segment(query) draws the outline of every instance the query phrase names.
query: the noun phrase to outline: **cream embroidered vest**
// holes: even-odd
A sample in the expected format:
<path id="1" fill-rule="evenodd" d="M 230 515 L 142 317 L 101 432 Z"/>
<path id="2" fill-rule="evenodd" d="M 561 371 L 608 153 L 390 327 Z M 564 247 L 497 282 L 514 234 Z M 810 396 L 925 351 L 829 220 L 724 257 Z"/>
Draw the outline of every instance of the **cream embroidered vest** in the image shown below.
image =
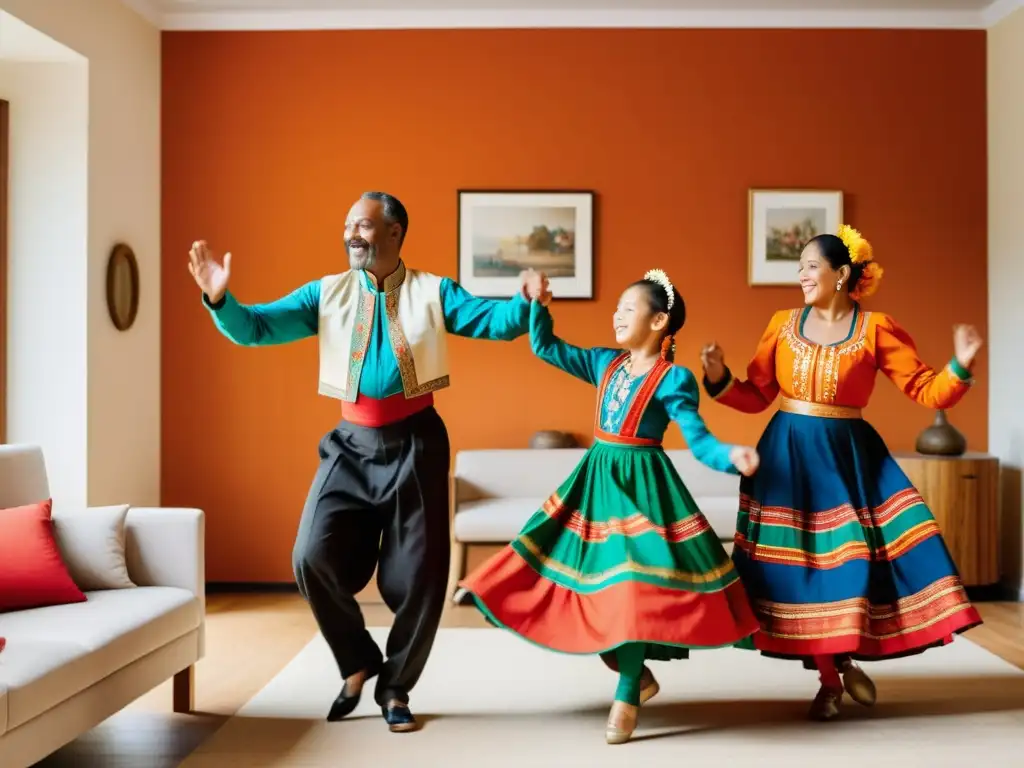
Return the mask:
<path id="1" fill-rule="evenodd" d="M 440 293 L 441 278 L 435 275 L 405 268 L 400 262 L 399 268 L 384 280 L 384 296 L 367 290 L 360 270 L 351 270 L 322 278 L 319 308 L 319 393 L 348 402 L 356 401 L 361 371 L 373 326 L 375 303 L 380 297 L 384 300 L 391 346 L 398 364 L 406 399 L 448 387 L 447 335 Z"/>

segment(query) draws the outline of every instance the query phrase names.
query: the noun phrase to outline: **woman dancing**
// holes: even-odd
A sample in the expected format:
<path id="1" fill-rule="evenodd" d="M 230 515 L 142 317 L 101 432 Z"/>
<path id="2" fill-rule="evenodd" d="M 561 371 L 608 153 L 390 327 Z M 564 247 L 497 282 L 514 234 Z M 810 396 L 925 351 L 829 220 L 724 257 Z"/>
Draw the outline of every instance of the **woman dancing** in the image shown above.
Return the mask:
<path id="1" fill-rule="evenodd" d="M 699 386 L 691 371 L 673 365 L 674 337 L 686 320 L 684 302 L 663 271 L 653 270 L 623 293 L 613 318 L 616 341 L 623 350 L 574 347 L 555 337 L 548 308 L 535 300 L 531 308 L 531 344 L 536 356 L 598 388 L 595 440 L 567 480 L 534 515 L 514 541 L 460 583 L 491 621 L 542 647 L 571 654 L 600 654 L 620 675 L 606 730 L 608 744 L 628 742 L 638 722 L 638 707 L 659 689 L 644 660 L 686 659 L 689 648 L 729 647 L 758 629 L 745 592 L 724 549 L 660 445 L 670 421 L 676 421 L 696 459 L 716 470 L 752 474 L 759 463 L 754 448 L 725 446 L 709 433 L 698 412 Z"/>
<path id="2" fill-rule="evenodd" d="M 889 315 L 862 310 L 858 301 L 874 292 L 883 274 L 868 243 L 856 230 L 844 225 L 837 235 L 822 235 L 811 240 L 801 254 L 799 276 L 805 307 L 774 314 L 741 381 L 725 365 L 721 349 L 715 343 L 702 350 L 705 390 L 718 402 L 748 414 L 763 411 L 782 393 L 780 410 L 772 417 L 757 447 L 762 463 L 757 476 L 741 479 L 741 498 L 733 558 L 762 626 L 752 641 L 765 656 L 802 659 L 806 668 L 819 670 L 821 687 L 809 710 L 813 719 L 828 720 L 838 716 L 844 688 L 856 702 L 869 707 L 877 698 L 874 683 L 854 661 L 892 658 L 920 652 L 982 622 L 970 602 L 933 516 L 878 434 L 862 417 L 879 369 L 909 397 L 925 407 L 948 410 L 970 390 L 972 364 L 982 342 L 974 328 L 958 325 L 954 331 L 954 358 L 938 373 L 922 362 L 909 335 Z"/>

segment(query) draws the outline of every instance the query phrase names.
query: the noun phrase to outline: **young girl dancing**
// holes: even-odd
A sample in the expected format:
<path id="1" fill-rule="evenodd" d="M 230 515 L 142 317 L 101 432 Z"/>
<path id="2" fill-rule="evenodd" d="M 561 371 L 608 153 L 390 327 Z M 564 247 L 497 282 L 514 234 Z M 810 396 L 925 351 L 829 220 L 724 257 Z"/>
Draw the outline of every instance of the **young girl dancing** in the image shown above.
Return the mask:
<path id="1" fill-rule="evenodd" d="M 673 365 L 674 337 L 685 322 L 685 304 L 663 271 L 653 270 L 623 292 L 613 319 L 616 341 L 623 350 L 575 347 L 555 337 L 546 301 L 532 303 L 530 333 L 533 352 L 541 359 L 599 388 L 594 441 L 570 476 L 531 519 L 516 539 L 459 584 L 492 622 L 548 649 L 573 654 L 601 654 L 607 665 L 619 671 L 619 682 L 605 731 L 608 744 L 628 742 L 637 725 L 639 705 L 658 692 L 657 683 L 644 665 L 645 659 L 686 659 L 689 649 L 733 646 L 759 628 L 731 561 L 660 445 L 671 420 L 677 422 L 695 458 L 713 469 L 750 475 L 756 471 L 759 457 L 753 448 L 724 445 L 709 433 L 698 412 L 699 386 L 693 373 Z"/>

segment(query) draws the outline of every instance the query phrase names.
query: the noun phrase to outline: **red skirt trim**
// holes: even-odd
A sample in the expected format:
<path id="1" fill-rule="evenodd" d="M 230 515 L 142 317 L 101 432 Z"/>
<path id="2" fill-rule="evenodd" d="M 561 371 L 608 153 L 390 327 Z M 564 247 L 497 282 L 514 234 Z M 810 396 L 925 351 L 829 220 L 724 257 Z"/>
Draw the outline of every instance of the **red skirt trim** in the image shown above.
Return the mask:
<path id="1" fill-rule="evenodd" d="M 744 588 L 738 579 L 723 590 L 711 594 L 669 589 L 634 580 L 620 582 L 593 593 L 578 593 L 543 578 L 510 547 L 506 547 L 473 574 L 460 582 L 498 623 L 534 643 L 556 651 L 575 654 L 598 654 L 630 642 L 644 642 L 691 648 L 716 648 L 735 644 L 758 630 L 758 622 L 751 609 Z"/>
<path id="2" fill-rule="evenodd" d="M 881 636 L 869 636 L 856 632 L 839 633 L 829 637 L 793 637 L 774 633 L 758 632 L 754 637 L 754 645 L 758 650 L 786 656 L 802 656 L 852 654 L 859 658 L 868 657 L 887 658 L 921 650 L 932 646 L 949 644 L 955 636 L 983 623 L 980 615 L 972 605 L 964 604 L 946 615 L 924 626 Z M 805 624 L 801 629 L 806 634 L 810 628 Z"/>

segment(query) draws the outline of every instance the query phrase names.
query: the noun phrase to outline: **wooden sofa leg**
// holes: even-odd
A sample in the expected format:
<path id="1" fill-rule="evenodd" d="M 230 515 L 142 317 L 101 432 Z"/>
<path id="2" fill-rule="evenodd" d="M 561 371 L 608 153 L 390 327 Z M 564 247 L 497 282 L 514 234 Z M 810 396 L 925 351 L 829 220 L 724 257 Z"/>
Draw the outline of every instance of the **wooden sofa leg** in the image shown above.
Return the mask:
<path id="1" fill-rule="evenodd" d="M 175 674 L 173 678 L 173 709 L 174 713 L 189 714 L 194 711 L 195 677 L 194 664 Z"/>
<path id="2" fill-rule="evenodd" d="M 459 592 L 458 582 L 465 576 L 465 569 L 467 545 L 461 542 L 453 541 L 452 543 L 449 580 L 449 589 L 454 601 L 454 596 Z"/>

